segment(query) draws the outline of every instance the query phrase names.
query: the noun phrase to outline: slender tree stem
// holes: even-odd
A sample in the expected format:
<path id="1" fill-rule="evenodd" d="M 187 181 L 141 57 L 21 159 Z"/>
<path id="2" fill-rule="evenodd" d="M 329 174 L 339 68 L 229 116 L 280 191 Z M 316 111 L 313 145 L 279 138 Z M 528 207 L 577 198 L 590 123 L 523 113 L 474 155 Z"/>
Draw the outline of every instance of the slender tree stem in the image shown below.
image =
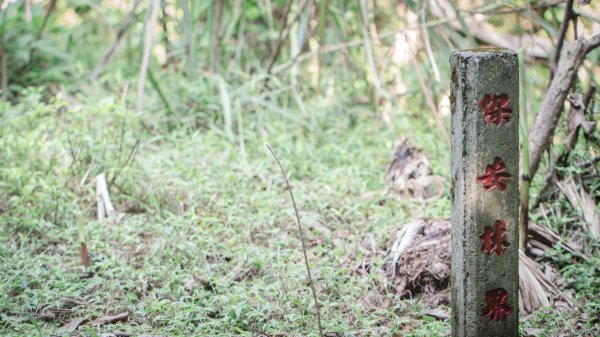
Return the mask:
<path id="1" fill-rule="evenodd" d="M 277 163 L 285 180 L 291 199 L 293 206 L 294 210 L 303 252 L 308 279 L 315 305 L 317 321 L 320 336 L 323 337 L 323 331 L 321 322 L 320 311 L 320 305 L 318 301 L 317 294 L 311 274 L 309 263 L 307 255 L 307 250 L 304 237 L 303 232 L 300 221 L 300 218 L 295 199 L 293 194 L 292 189 L 286 174 L 282 165 L 270 145 L 266 144 L 266 146 L 270 152 Z"/>

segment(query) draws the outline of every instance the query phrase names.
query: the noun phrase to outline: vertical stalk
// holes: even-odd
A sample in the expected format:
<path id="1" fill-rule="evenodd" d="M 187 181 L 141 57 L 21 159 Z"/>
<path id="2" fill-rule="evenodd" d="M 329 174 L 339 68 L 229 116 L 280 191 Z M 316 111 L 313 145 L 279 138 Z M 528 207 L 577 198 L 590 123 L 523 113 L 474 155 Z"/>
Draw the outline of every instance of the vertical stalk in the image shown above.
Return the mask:
<path id="1" fill-rule="evenodd" d="M 195 67 L 193 44 L 191 19 L 191 15 L 188 0 L 181 0 L 181 6 L 183 13 L 183 28 L 185 41 L 186 61 L 186 70 L 188 78 L 192 78 Z"/>
<path id="2" fill-rule="evenodd" d="M 4 35 L 5 26 L 7 18 L 8 7 L 2 11 L 2 26 L 0 32 L 0 47 L 1 69 L 1 80 L 2 100 L 7 102 L 8 98 L 8 87 L 7 82 L 8 84 L 7 63 L 7 55 L 5 50 Z M 0 1 L 0 6 L 4 5 L 4 1 Z"/>
<path id="3" fill-rule="evenodd" d="M 222 12 L 223 0 L 215 0 L 215 14 L 212 38 L 211 45 L 211 51 L 210 68 L 212 72 L 218 70 L 219 62 L 220 33 L 221 28 Z"/>
<path id="4" fill-rule="evenodd" d="M 150 10 L 150 14 L 146 28 L 144 43 L 144 47 L 141 65 L 140 68 L 140 75 L 138 83 L 137 95 L 136 104 L 136 111 L 140 111 L 142 108 L 143 99 L 144 95 L 144 88 L 146 80 L 147 75 L 147 71 L 149 64 L 153 42 L 154 31 L 157 23 L 158 13 L 160 5 L 161 0 L 152 0 L 152 6 Z"/>
<path id="5" fill-rule="evenodd" d="M 1 82 L 2 94 L 2 100 L 4 101 L 8 101 L 8 87 L 7 82 L 8 84 L 7 63 L 7 56 L 3 46 L 2 45 L 2 50 L 0 51 L 1 63 L 1 67 L 2 75 L 1 79 L 2 83 Z"/>
<path id="6" fill-rule="evenodd" d="M 527 100 L 527 84 L 524 63 L 524 52 L 522 48 L 518 51 L 519 65 L 519 76 L 520 86 L 519 105 L 521 109 L 519 124 L 522 148 L 521 155 L 522 157 L 520 200 L 519 233 L 519 250 L 525 253 L 527 246 L 528 225 L 529 213 L 529 200 L 530 178 L 529 153 L 527 117 L 528 113 Z"/>

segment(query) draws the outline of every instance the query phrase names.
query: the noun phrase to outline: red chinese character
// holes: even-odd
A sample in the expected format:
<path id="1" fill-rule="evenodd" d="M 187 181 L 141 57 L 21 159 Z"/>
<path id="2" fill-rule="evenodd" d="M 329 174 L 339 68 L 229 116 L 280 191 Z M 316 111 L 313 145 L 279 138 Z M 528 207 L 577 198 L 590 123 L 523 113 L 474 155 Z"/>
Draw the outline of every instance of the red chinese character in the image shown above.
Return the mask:
<path id="1" fill-rule="evenodd" d="M 482 244 L 482 250 L 484 254 L 491 255 L 495 253 L 499 256 L 503 255 L 505 248 L 508 248 L 510 246 L 506 239 L 506 222 L 500 219 L 495 222 L 494 229 L 488 226 L 485 227 L 484 232 L 480 237 L 480 240 Z"/>
<path id="2" fill-rule="evenodd" d="M 495 157 L 493 164 L 486 166 L 485 174 L 481 176 L 477 177 L 476 181 L 482 183 L 485 190 L 494 190 L 496 188 L 503 192 L 506 188 L 506 182 L 511 176 L 507 171 L 505 165 L 503 161 L 500 157 Z"/>
<path id="3" fill-rule="evenodd" d="M 509 121 L 513 114 L 513 110 L 508 107 L 510 101 L 507 94 L 503 93 L 498 95 L 494 95 L 489 93 L 482 98 L 479 103 L 480 107 L 484 109 L 484 116 L 486 124 L 493 124 L 499 127 L 503 124 Z"/>
<path id="4" fill-rule="evenodd" d="M 481 309 L 482 314 L 486 317 L 490 317 L 492 321 L 496 321 L 505 320 L 509 316 L 512 311 L 511 307 L 508 304 L 508 294 L 503 288 L 497 288 L 486 292 L 485 299 L 486 307 Z"/>

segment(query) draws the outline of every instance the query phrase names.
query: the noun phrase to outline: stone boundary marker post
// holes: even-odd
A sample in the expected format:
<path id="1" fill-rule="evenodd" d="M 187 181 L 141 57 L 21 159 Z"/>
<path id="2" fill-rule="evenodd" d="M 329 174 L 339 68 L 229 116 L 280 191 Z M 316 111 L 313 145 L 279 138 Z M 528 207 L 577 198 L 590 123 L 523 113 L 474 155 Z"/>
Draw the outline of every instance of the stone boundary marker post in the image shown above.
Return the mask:
<path id="1" fill-rule="evenodd" d="M 451 97 L 452 117 L 451 133 L 452 187 L 453 204 L 452 209 L 452 273 L 451 277 L 452 297 L 452 337 L 518 337 L 518 269 L 519 159 L 518 108 L 519 94 L 518 59 L 514 52 L 504 49 L 477 49 L 455 52 L 451 55 L 452 77 Z"/>

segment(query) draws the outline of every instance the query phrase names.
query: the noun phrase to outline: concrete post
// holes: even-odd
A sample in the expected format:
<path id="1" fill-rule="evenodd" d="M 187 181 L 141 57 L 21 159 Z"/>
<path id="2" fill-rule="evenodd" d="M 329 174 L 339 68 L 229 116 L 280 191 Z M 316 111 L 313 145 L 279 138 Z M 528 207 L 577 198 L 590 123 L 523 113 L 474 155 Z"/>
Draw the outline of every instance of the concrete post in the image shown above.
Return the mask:
<path id="1" fill-rule="evenodd" d="M 504 49 L 477 49 L 456 52 L 451 55 L 452 77 L 451 99 L 452 113 L 451 140 L 451 161 L 453 206 L 452 211 L 452 273 L 451 277 L 452 297 L 452 337 L 518 337 L 518 271 L 519 159 L 518 108 L 519 96 L 518 59 L 514 52 Z"/>

